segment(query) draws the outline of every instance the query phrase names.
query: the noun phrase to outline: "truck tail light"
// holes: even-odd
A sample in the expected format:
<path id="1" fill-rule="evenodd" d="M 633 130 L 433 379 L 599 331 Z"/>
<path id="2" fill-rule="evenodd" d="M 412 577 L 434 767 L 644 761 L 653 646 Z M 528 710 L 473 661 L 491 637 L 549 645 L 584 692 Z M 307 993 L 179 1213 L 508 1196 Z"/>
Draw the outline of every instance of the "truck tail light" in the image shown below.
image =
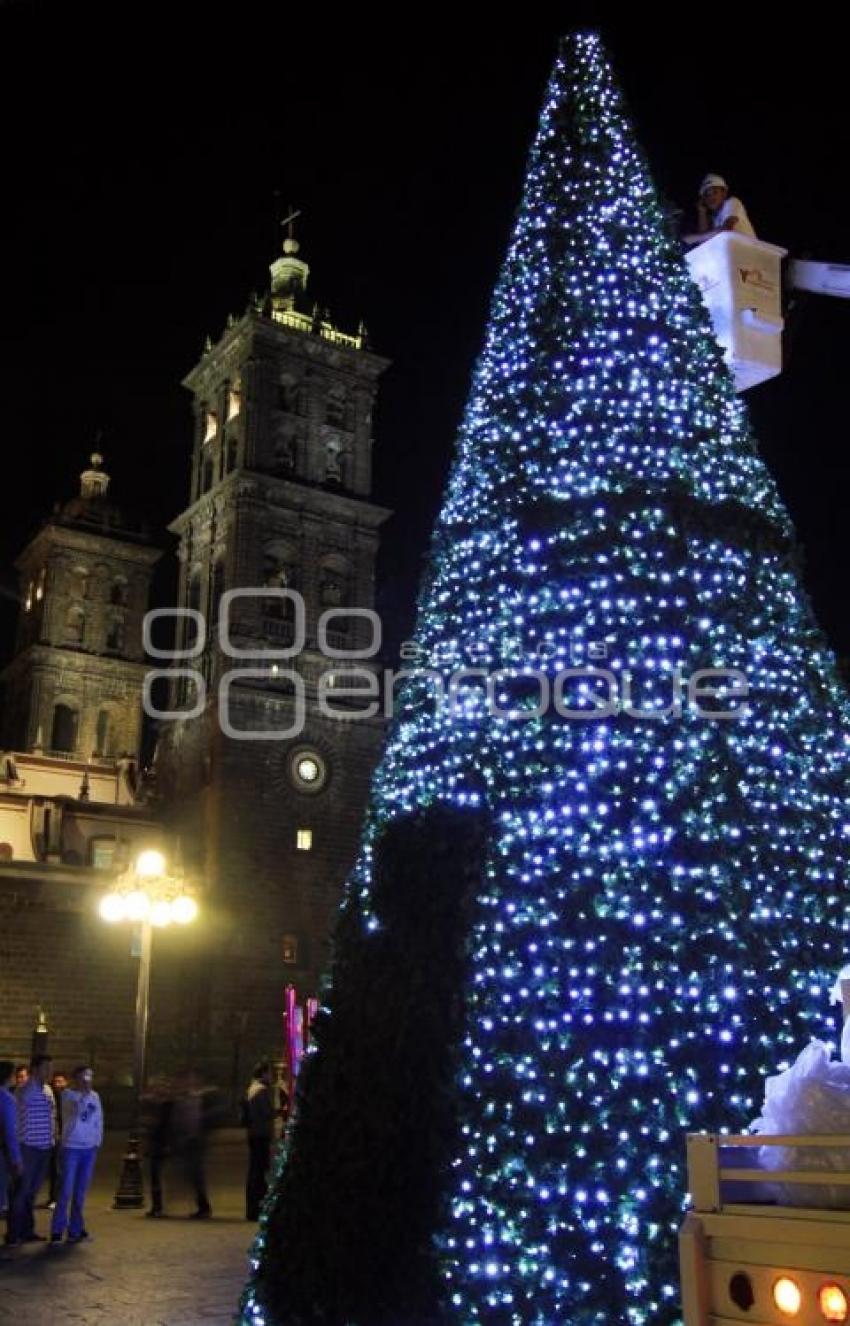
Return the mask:
<path id="1" fill-rule="evenodd" d="M 847 1296 L 839 1285 L 830 1283 L 823 1286 L 819 1291 L 818 1300 L 822 1316 L 827 1322 L 840 1323 L 846 1322 L 850 1313 Z"/>
<path id="2" fill-rule="evenodd" d="M 799 1314 L 802 1304 L 802 1292 L 796 1281 L 789 1277 L 783 1276 L 776 1280 L 773 1286 L 773 1298 L 775 1305 L 780 1312 L 790 1317 L 794 1317 Z"/>

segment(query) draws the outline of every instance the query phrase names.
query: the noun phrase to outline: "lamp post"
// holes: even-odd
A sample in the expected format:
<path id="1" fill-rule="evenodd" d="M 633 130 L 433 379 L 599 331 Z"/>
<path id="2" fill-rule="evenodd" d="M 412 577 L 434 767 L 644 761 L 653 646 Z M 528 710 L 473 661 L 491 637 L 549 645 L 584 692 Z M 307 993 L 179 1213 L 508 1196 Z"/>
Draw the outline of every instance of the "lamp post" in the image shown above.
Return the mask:
<path id="1" fill-rule="evenodd" d="M 140 1142 L 141 1102 L 145 1078 L 148 1028 L 150 971 L 153 930 L 174 922 L 183 925 L 191 923 L 197 916 L 197 903 L 183 889 L 181 880 L 166 873 L 166 860 L 159 851 L 146 850 L 139 855 L 133 867 L 117 880 L 115 890 L 101 899 L 99 910 L 102 918 L 113 925 L 127 920 L 138 925 L 139 943 L 139 964 L 136 995 L 133 1070 L 134 1101 L 128 1144 L 114 1201 L 115 1209 L 132 1209 L 144 1206 L 144 1194 Z"/>

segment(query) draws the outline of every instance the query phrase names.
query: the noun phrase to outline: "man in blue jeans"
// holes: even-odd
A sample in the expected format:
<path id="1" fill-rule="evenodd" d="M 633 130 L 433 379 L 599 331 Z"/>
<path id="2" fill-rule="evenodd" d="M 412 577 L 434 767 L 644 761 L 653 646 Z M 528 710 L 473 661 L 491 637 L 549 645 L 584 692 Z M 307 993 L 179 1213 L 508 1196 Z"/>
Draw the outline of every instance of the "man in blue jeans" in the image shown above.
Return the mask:
<path id="1" fill-rule="evenodd" d="M 14 1080 L 14 1065 L 12 1061 L 4 1060 L 0 1062 L 0 1214 L 8 1218 L 8 1209 L 14 1187 L 22 1172 L 22 1163 L 17 1133 L 17 1114 L 14 1097 L 10 1089 L 11 1084 Z"/>
<path id="2" fill-rule="evenodd" d="M 14 1092 L 17 1115 L 17 1130 L 22 1162 L 22 1173 L 12 1196 L 6 1242 L 11 1247 L 27 1242 L 45 1242 L 45 1237 L 36 1233 L 33 1209 L 35 1199 L 44 1181 L 54 1140 L 55 1105 L 52 1093 L 47 1083 L 51 1074 L 52 1062 L 49 1056 L 39 1055 L 32 1060 L 28 1080 Z"/>
<path id="3" fill-rule="evenodd" d="M 59 1189 L 51 1226 L 51 1244 L 61 1243 L 67 1227 L 67 1242 L 85 1242 L 90 1237 L 84 1225 L 84 1203 L 92 1177 L 98 1150 L 103 1140 L 103 1114 L 99 1095 L 92 1089 L 93 1073 L 89 1067 L 82 1065 L 73 1072 L 73 1086 L 64 1090 L 63 1097 L 63 1122 L 59 1161 Z M 68 1219 L 68 1203 L 71 1202 L 70 1223 Z"/>

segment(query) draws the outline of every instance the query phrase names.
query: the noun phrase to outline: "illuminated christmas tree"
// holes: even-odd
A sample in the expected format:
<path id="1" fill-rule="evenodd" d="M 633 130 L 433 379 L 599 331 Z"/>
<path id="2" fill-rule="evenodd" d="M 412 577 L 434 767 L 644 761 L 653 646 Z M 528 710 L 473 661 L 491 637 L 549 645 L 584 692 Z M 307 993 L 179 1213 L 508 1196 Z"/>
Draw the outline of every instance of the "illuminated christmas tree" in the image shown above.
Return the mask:
<path id="1" fill-rule="evenodd" d="M 764 1079 L 823 1027 L 824 992 L 847 955 L 848 705 L 801 585 L 790 522 L 762 460 L 676 242 L 671 238 L 598 38 L 584 35 L 564 41 L 545 99 L 514 234 L 496 292 L 420 599 L 417 666 L 440 674 L 408 678 L 375 786 L 366 843 L 348 895 L 328 1026 L 389 925 L 373 875 L 373 848 L 389 824 L 440 806 L 487 816 L 486 854 L 468 911 L 457 914 L 467 943 L 456 1044 L 445 1051 L 454 1082 L 452 1127 L 427 1249 L 443 1301 L 428 1320 L 506 1326 L 667 1324 L 679 1320 L 675 1243 L 685 1195 L 684 1132 L 746 1125 L 759 1110 Z M 244 1321 L 406 1322 L 403 1302 L 380 1306 L 287 1311 L 289 1289 L 274 1268 L 299 1262 L 280 1225 L 281 1204 L 322 1254 L 325 1283 L 345 1274 L 309 1190 L 287 1180 L 299 1153 L 319 1152 L 333 1131 L 333 1102 L 311 1112 L 311 1087 L 343 1051 L 330 1034 L 307 1078 L 296 1127 L 258 1238 L 256 1274 L 244 1300 Z M 368 1016 L 349 1054 L 369 1044 Z M 378 1142 L 383 1121 L 380 1091 L 373 1103 Z M 342 1128 L 351 1099 L 337 1103 Z"/>

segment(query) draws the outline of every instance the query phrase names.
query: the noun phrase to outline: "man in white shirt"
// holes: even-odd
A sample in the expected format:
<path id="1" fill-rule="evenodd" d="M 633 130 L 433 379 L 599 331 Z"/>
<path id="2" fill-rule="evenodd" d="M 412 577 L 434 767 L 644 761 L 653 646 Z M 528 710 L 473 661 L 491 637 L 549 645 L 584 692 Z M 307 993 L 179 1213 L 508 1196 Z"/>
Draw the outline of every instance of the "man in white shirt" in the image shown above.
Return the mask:
<path id="1" fill-rule="evenodd" d="M 67 1229 L 67 1242 L 76 1243 L 90 1239 L 84 1223 L 84 1203 L 92 1177 L 98 1151 L 103 1139 L 103 1113 L 98 1093 L 92 1089 L 93 1073 L 89 1066 L 81 1065 L 73 1073 L 73 1088 L 66 1088 L 63 1094 L 63 1121 L 59 1167 L 60 1185 L 51 1226 L 51 1243 L 60 1243 Z M 71 1205 L 70 1222 L 68 1218 L 69 1201 Z"/>
<path id="2" fill-rule="evenodd" d="M 726 181 L 721 175 L 709 174 L 702 180 L 697 207 L 698 217 L 698 232 L 706 238 L 719 231 L 729 231 L 755 238 L 755 232 L 741 199 L 731 195 Z"/>

